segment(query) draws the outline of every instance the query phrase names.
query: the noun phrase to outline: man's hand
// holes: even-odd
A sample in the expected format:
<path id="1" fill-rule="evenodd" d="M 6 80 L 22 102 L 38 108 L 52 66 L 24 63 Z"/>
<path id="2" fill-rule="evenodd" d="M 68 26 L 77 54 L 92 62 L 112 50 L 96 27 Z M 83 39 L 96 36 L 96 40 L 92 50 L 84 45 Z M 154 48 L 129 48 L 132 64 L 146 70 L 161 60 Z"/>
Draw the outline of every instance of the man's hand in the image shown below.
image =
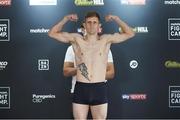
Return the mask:
<path id="1" fill-rule="evenodd" d="M 65 19 L 72 21 L 73 21 L 77 22 L 78 18 L 77 14 L 72 14 L 65 16 Z"/>
<path id="2" fill-rule="evenodd" d="M 110 14 L 106 16 L 105 17 L 105 21 L 107 22 L 112 21 L 120 18 L 117 16 L 115 16 Z"/>

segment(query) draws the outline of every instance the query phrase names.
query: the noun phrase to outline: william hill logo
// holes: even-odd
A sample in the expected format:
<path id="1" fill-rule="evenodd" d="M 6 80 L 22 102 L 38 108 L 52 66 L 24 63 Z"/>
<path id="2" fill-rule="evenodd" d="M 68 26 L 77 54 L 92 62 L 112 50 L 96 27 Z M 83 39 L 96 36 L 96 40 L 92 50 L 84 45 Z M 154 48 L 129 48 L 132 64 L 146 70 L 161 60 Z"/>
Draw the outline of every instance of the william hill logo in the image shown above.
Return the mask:
<path id="1" fill-rule="evenodd" d="M 80 6 L 93 6 L 100 5 L 104 5 L 104 1 L 102 0 L 76 0 L 74 1 L 75 5 Z"/>
<path id="2" fill-rule="evenodd" d="M 175 61 L 171 61 L 169 60 L 165 62 L 165 67 L 168 68 L 180 68 L 180 62 Z"/>

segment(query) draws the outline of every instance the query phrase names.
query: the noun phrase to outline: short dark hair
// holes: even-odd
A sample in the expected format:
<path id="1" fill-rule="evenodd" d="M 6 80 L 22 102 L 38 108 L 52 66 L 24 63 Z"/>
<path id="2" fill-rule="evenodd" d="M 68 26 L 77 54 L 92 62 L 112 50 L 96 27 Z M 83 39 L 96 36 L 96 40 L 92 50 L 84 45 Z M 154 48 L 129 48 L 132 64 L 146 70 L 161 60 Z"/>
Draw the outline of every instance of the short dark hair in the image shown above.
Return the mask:
<path id="1" fill-rule="evenodd" d="M 100 22 L 100 16 L 97 12 L 93 11 L 91 11 L 89 12 L 85 15 L 85 20 L 90 17 L 97 17 Z"/>

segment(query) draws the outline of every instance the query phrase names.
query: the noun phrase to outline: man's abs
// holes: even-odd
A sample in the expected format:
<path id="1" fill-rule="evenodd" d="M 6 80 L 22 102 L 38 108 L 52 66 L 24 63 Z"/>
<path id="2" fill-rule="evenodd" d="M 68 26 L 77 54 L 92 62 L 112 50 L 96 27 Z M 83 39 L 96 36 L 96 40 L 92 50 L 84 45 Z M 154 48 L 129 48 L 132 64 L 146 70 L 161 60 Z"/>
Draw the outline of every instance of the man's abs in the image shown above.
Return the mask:
<path id="1" fill-rule="evenodd" d="M 74 50 L 75 54 L 75 58 L 77 66 L 77 80 L 81 82 L 87 82 L 87 83 L 91 82 L 92 83 L 97 82 L 101 82 L 105 81 L 106 69 L 107 61 L 108 57 L 108 53 L 110 46 L 108 46 L 102 41 L 101 40 L 97 42 L 92 45 L 92 44 L 85 42 L 87 41 L 78 40 L 76 44 L 73 45 Z"/>
<path id="2" fill-rule="evenodd" d="M 97 82 L 101 82 L 105 81 L 106 69 L 106 64 L 102 63 L 99 64 L 95 63 L 94 63 L 90 65 L 85 63 L 80 63 L 82 64 L 78 64 L 77 67 L 77 80 L 81 82 L 93 83 Z"/>

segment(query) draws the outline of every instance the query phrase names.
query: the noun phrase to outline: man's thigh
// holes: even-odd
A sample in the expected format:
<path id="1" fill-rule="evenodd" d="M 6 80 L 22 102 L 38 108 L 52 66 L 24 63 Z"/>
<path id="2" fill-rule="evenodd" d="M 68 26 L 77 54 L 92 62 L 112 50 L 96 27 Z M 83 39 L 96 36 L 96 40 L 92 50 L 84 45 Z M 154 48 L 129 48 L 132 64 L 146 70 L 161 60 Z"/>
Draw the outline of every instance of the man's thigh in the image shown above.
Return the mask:
<path id="1" fill-rule="evenodd" d="M 80 104 L 74 103 L 72 103 L 73 111 L 73 115 L 75 119 L 86 119 L 88 114 L 89 109 L 89 105 Z"/>
<path id="2" fill-rule="evenodd" d="M 92 117 L 95 119 L 106 119 L 107 115 L 108 103 L 103 104 L 90 106 Z"/>

